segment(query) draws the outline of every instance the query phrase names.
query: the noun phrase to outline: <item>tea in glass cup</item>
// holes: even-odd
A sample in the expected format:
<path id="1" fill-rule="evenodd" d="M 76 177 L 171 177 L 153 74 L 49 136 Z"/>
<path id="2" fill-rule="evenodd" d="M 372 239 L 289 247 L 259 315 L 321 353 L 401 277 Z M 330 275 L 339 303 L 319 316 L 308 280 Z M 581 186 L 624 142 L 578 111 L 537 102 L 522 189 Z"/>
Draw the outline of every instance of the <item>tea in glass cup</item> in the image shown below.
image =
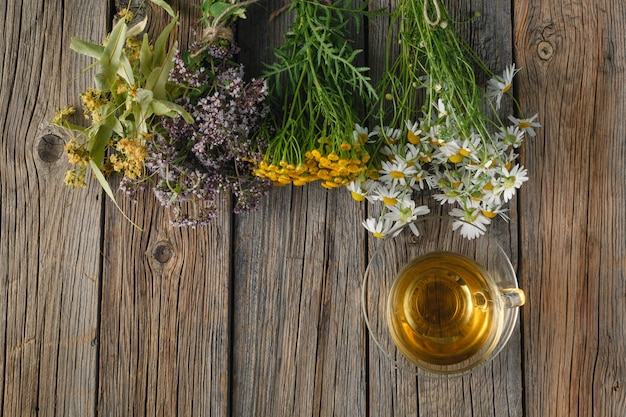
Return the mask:
<path id="1" fill-rule="evenodd" d="M 418 374 L 437 377 L 463 375 L 495 356 L 506 344 L 517 322 L 518 308 L 525 303 L 525 293 L 518 287 L 513 267 L 501 246 L 487 237 L 474 241 L 460 243 L 452 238 L 439 241 L 422 236 L 414 245 L 400 239 L 384 242 L 371 259 L 366 271 L 362 295 L 363 307 L 367 326 L 376 344 L 397 367 L 411 367 Z M 441 222 L 438 217 L 434 221 Z"/>

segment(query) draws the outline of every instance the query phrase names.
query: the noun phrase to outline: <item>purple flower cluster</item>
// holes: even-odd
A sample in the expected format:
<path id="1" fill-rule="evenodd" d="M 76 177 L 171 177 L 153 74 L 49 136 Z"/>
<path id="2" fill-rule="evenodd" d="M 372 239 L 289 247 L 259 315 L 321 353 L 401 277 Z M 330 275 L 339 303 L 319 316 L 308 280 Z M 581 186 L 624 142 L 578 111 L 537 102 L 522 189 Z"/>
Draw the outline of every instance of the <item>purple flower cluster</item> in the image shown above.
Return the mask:
<path id="1" fill-rule="evenodd" d="M 244 81 L 244 67 L 230 61 L 237 48 L 232 45 L 226 48 L 213 46 L 201 51 L 197 58 L 176 58 L 175 66 L 170 75 L 170 80 L 182 86 L 185 92 L 177 101 L 191 114 L 195 122 L 190 125 L 181 117 L 161 119 L 162 131 L 147 143 L 148 158 L 144 161 L 148 176 L 155 180 L 154 193 L 163 206 L 172 207 L 175 217 L 172 221 L 173 225 L 194 227 L 206 225 L 216 214 L 219 195 L 234 195 L 234 213 L 248 211 L 258 207 L 260 197 L 267 193 L 271 184 L 267 181 L 251 174 L 256 161 L 260 161 L 268 146 L 255 133 L 268 110 L 266 103 L 267 87 L 264 80 L 260 79 L 249 82 Z"/>

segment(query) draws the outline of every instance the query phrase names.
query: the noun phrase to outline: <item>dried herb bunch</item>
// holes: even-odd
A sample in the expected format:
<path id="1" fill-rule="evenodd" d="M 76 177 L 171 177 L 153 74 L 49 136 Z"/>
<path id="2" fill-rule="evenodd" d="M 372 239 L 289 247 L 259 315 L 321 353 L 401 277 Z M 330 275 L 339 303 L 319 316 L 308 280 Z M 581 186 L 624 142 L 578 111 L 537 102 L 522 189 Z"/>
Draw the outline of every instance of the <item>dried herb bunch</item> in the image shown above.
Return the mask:
<path id="1" fill-rule="evenodd" d="M 265 101 L 267 90 L 263 80 L 244 81 L 244 67 L 232 61 L 238 50 L 232 35 L 232 26 L 238 18 L 245 18 L 246 6 L 252 2 L 230 3 L 212 0 L 204 0 L 202 4 L 202 23 L 205 28 L 201 38 L 186 51 L 179 51 L 176 42 L 168 48 L 169 39 L 178 19 L 171 7 L 161 0 L 150 0 L 164 8 L 173 18 L 152 44 L 146 34 L 139 38 L 147 21 L 128 27 L 133 18 L 131 11 L 123 10 L 117 15 L 118 21 L 102 46 L 73 38 L 71 48 L 78 52 L 96 59 L 95 88 L 81 94 L 84 114 L 92 123 L 87 127 L 70 123 L 68 118 L 74 111 L 73 107 L 62 109 L 52 122 L 71 130 L 75 135 L 66 145 L 68 159 L 74 166 L 66 175 L 66 182 L 70 187 L 84 186 L 87 168 L 91 169 L 108 195 L 116 202 L 114 193 L 107 181 L 107 176 L 115 171 L 122 175 L 120 188 L 131 198 L 139 188 L 151 186 L 160 203 L 175 210 L 172 224 L 184 226 L 203 226 L 215 215 L 217 196 L 235 194 L 235 212 L 255 208 L 259 197 L 268 189 L 268 181 L 251 175 L 253 164 L 264 154 L 266 145 L 253 138 L 253 133 L 267 112 Z"/>

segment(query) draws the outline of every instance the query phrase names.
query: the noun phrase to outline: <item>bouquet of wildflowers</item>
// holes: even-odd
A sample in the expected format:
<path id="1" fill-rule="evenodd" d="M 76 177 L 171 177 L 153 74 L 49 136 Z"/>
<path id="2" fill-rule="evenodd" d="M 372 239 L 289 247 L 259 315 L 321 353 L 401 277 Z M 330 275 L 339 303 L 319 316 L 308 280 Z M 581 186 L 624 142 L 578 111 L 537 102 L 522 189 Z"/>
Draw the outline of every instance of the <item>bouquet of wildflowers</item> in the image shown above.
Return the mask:
<path id="1" fill-rule="evenodd" d="M 348 25 L 352 19 L 357 24 L 365 12 L 366 3 L 359 9 L 352 9 L 352 0 L 340 0 L 332 4 L 313 0 L 292 0 L 289 10 L 295 14 L 295 20 L 285 37 L 285 41 L 276 51 L 276 62 L 268 66 L 265 78 L 269 81 L 274 109 L 262 127 L 259 135 L 268 138 L 269 145 L 265 157 L 254 172 L 257 176 L 271 180 L 276 185 L 301 185 L 320 180 L 322 187 L 333 188 L 344 186 L 368 170 L 369 153 L 365 146 L 368 138 L 367 131 L 359 126 L 358 106 L 374 98 L 375 92 L 367 75 L 368 68 L 358 66 L 356 62 L 360 51 L 352 49 L 348 36 Z"/>
<path id="2" fill-rule="evenodd" d="M 393 16 L 398 28 L 399 55 L 389 66 L 380 84 L 381 109 L 378 115 L 379 123 L 369 140 L 378 146 L 380 159 L 372 159 L 376 175 L 362 175 L 347 186 L 356 200 L 368 199 L 381 205 L 380 215 L 366 219 L 362 225 L 377 237 L 395 236 L 408 224 L 418 234 L 413 223 L 419 216 L 429 212 L 428 206 L 417 206 L 413 197 L 415 192 L 431 190 L 436 201 L 451 206 L 450 215 L 456 218 L 452 226 L 467 238 L 472 239 L 484 234 L 493 217 L 506 214 L 506 205 L 528 177 L 526 169 L 517 163 L 517 150 L 527 135 L 535 136 L 534 128 L 539 126 L 534 115 L 531 119 L 519 119 L 511 115 L 505 121 L 497 113 L 505 96 L 511 97 L 512 77 L 520 70 L 513 65 L 507 66 L 502 76 L 492 76 L 485 91 L 478 86 L 474 70 L 478 68 L 491 73 L 471 49 L 455 33 L 445 8 L 427 0 L 400 0 Z"/>
<path id="3" fill-rule="evenodd" d="M 69 129 L 77 134 L 66 145 L 68 159 L 75 166 L 66 175 L 66 182 L 70 187 L 85 186 L 85 172 L 90 168 L 114 203 L 115 199 L 106 177 L 115 171 L 122 175 L 120 188 L 132 199 L 137 190 L 149 185 L 163 206 L 174 208 L 173 224 L 183 226 L 204 226 L 216 213 L 216 202 L 220 194 L 235 195 L 235 212 L 249 210 L 257 205 L 259 197 L 267 191 L 269 182 L 251 175 L 252 168 L 264 153 L 266 145 L 252 135 L 267 112 L 265 101 L 267 90 L 263 80 L 244 81 L 244 68 L 232 61 L 238 49 L 233 40 L 232 26 L 237 19 L 245 17 L 246 6 L 251 2 L 229 3 L 213 0 L 204 0 L 202 6 L 204 30 L 200 39 L 186 51 L 179 51 L 176 43 L 167 48 L 170 34 L 178 22 L 173 10 L 163 0 L 150 0 L 165 8 L 172 17 L 172 21 L 152 44 L 145 33 L 140 39 L 146 21 L 130 26 L 133 19 L 132 13 L 123 9 L 118 15 L 118 21 L 102 46 L 73 38 L 71 48 L 97 60 L 96 88 L 81 94 L 84 115 L 92 121 L 88 127 L 70 123 L 67 118 L 75 111 L 71 108 L 61 110 L 53 122 Z"/>

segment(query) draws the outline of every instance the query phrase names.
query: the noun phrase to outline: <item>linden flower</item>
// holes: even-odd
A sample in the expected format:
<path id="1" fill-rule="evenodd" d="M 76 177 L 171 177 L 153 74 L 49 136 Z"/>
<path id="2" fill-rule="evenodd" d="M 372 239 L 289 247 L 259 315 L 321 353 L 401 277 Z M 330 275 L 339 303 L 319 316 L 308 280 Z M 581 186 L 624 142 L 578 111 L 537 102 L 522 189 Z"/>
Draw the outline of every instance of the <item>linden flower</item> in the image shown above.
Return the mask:
<path id="1" fill-rule="evenodd" d="M 496 76 L 489 80 L 487 86 L 487 94 L 489 98 L 495 100 L 496 104 L 496 109 L 500 109 L 501 100 L 504 94 L 505 94 L 511 89 L 514 76 L 521 70 L 515 67 L 515 63 L 511 65 L 507 66 L 501 78 Z"/>
<path id="2" fill-rule="evenodd" d="M 454 220 L 452 228 L 456 230 L 460 228 L 460 232 L 462 236 L 470 240 L 474 239 L 481 236 L 486 233 L 486 226 L 491 223 L 490 219 L 483 215 L 479 208 L 471 207 L 464 210 L 459 208 L 453 208 L 449 215 L 458 219 Z"/>
<path id="3" fill-rule="evenodd" d="M 519 119 L 514 117 L 510 115 L 508 118 L 511 122 L 513 122 L 515 126 L 529 134 L 531 137 L 535 137 L 536 135 L 534 128 L 538 128 L 542 125 L 534 120 L 539 116 L 536 114 L 530 118 L 524 119 Z"/>
<path id="4" fill-rule="evenodd" d="M 392 220 L 383 218 L 379 219 L 375 218 L 369 218 L 362 222 L 362 224 L 366 230 L 372 233 L 374 237 L 382 239 L 394 233 L 394 223 Z"/>

